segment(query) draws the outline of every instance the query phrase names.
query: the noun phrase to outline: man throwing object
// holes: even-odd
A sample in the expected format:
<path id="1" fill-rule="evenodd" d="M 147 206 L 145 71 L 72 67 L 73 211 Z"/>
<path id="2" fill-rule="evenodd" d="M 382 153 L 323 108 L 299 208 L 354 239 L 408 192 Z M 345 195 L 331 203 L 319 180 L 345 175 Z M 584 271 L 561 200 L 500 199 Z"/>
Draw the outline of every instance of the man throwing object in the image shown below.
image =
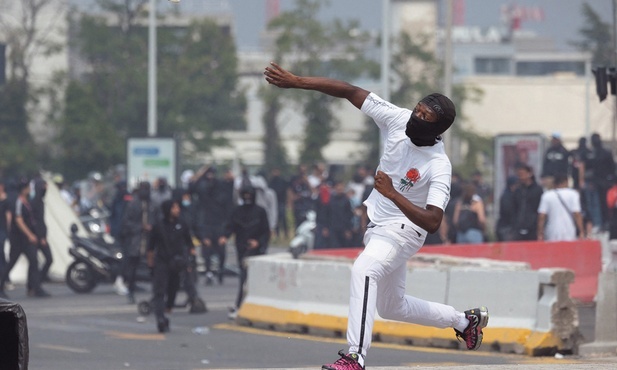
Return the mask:
<path id="1" fill-rule="evenodd" d="M 347 100 L 374 120 L 385 138 L 384 149 L 375 178 L 375 186 L 365 203 L 370 221 L 364 237 L 365 249 L 355 261 L 352 270 L 347 335 L 349 347 L 348 353 L 339 350 L 340 358 L 333 363 L 321 366 L 327 370 L 349 370 L 364 369 L 365 357 L 371 343 L 374 318 L 376 309 L 382 318 L 441 328 L 453 327 L 457 337 L 463 339 L 470 350 L 478 349 L 482 341 L 482 329 L 488 325 L 488 309 L 482 307 L 460 312 L 450 306 L 405 295 L 406 262 L 421 248 L 428 233 L 435 233 L 441 224 L 444 210 L 448 202 L 451 178 L 451 164 L 446 154 L 441 136 L 452 124 L 456 114 L 454 105 L 448 97 L 437 93 L 426 96 L 411 110 L 398 107 L 385 101 L 375 94 L 346 82 L 328 78 L 298 76 L 273 63 L 265 68 L 266 81 L 278 87 L 311 90 Z"/>

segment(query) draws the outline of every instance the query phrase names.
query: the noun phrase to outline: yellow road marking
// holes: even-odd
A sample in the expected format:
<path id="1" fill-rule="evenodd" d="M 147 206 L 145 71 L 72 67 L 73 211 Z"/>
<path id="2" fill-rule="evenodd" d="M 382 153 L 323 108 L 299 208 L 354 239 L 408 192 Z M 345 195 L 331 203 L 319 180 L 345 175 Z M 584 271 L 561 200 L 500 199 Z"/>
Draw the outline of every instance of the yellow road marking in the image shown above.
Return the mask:
<path id="1" fill-rule="evenodd" d="M 161 341 L 166 339 L 164 334 L 144 334 L 130 333 L 114 331 L 105 331 L 104 334 L 111 337 L 118 339 L 137 340 L 142 340 Z"/>
<path id="2" fill-rule="evenodd" d="M 213 329 L 228 330 L 252 334 L 293 339 L 298 339 L 347 345 L 346 339 L 340 338 L 330 338 L 304 334 L 280 332 L 271 331 L 271 330 L 240 326 L 232 324 L 216 324 Z M 570 364 L 581 363 L 581 361 L 566 359 L 556 359 L 552 357 L 529 357 L 522 355 L 507 353 L 500 353 L 481 351 L 458 351 L 456 355 L 469 356 L 476 356 L 506 358 L 512 358 L 516 363 L 527 364 Z M 378 348 L 412 351 L 427 353 L 452 354 L 453 349 L 421 347 L 389 343 L 373 342 L 370 346 Z M 425 365 L 416 363 L 410 363 L 409 366 L 433 366 L 434 363 Z"/>
<path id="3" fill-rule="evenodd" d="M 55 345 L 47 344 L 40 344 L 36 346 L 39 347 L 37 348 L 56 350 L 65 352 L 78 353 L 90 353 L 90 351 L 86 349 L 77 348 L 64 346 Z"/>

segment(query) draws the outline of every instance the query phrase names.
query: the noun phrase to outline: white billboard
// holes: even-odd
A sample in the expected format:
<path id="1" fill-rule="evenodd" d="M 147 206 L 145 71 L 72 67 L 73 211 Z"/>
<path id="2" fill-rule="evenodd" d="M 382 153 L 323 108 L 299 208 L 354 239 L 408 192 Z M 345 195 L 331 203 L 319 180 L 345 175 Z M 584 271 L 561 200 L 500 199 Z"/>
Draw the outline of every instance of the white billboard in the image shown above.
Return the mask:
<path id="1" fill-rule="evenodd" d="M 139 181 L 147 181 L 152 183 L 158 178 L 163 177 L 167 179 L 169 185 L 175 189 L 177 176 L 178 160 L 177 144 L 175 139 L 171 138 L 129 138 L 127 142 L 127 179 L 129 186 L 134 187 Z"/>

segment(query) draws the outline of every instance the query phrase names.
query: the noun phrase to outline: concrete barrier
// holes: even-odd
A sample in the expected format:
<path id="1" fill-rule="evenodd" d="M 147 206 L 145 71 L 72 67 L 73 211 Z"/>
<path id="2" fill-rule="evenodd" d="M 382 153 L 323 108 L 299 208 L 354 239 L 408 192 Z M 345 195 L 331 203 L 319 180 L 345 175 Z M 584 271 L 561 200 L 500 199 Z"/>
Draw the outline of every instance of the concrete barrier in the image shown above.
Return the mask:
<path id="1" fill-rule="evenodd" d="M 482 260 L 478 262 L 462 259 L 455 265 L 450 256 L 443 260 L 436 255 L 428 258 L 443 261 L 429 266 L 425 256 L 409 264 L 407 279 L 407 293 L 425 299 L 448 304 L 461 311 L 479 305 L 488 306 L 491 315 L 488 328 L 484 332 L 484 350 L 533 355 L 553 354 L 557 351 L 576 351 L 579 337 L 577 308 L 569 295 L 569 285 L 575 277 L 571 271 L 563 269 L 550 269 L 530 270 L 526 264 Z M 246 298 L 239 311 L 238 323 L 282 331 L 341 337 L 345 337 L 352 259 L 293 259 L 286 253 L 250 258 Z M 448 348 L 463 348 L 464 344 L 456 340 L 452 329 L 439 329 L 385 320 L 377 316 L 374 328 L 374 338 L 379 341 Z"/>
<path id="2" fill-rule="evenodd" d="M 572 270 L 575 274 L 575 279 L 570 288 L 572 297 L 586 303 L 594 301 L 598 286 L 598 275 L 602 270 L 604 256 L 601 240 L 589 240 L 562 242 L 508 242 L 496 243 L 443 245 L 435 246 L 425 246 L 420 250 L 419 255 L 426 254 L 436 254 L 472 258 L 485 258 L 494 260 L 527 262 L 533 269 L 548 268 L 562 268 Z M 313 250 L 310 254 L 329 255 L 354 258 L 362 249 L 355 248 L 353 249 L 323 250 Z"/>

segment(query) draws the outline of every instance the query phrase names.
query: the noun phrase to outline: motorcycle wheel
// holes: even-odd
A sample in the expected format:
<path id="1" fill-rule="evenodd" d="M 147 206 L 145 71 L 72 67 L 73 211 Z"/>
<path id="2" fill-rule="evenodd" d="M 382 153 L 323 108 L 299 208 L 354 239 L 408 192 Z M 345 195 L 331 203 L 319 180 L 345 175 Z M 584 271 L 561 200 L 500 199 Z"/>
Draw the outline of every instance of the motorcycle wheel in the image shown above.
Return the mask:
<path id="1" fill-rule="evenodd" d="M 140 301 L 138 304 L 137 309 L 138 307 L 138 313 L 142 315 L 143 316 L 148 316 L 152 311 L 151 302 L 149 301 Z"/>
<path id="2" fill-rule="evenodd" d="M 75 292 L 82 294 L 91 292 L 96 287 L 97 283 L 95 276 L 95 273 L 89 265 L 81 261 L 75 261 L 69 265 L 66 274 L 66 282 L 68 287 Z"/>

